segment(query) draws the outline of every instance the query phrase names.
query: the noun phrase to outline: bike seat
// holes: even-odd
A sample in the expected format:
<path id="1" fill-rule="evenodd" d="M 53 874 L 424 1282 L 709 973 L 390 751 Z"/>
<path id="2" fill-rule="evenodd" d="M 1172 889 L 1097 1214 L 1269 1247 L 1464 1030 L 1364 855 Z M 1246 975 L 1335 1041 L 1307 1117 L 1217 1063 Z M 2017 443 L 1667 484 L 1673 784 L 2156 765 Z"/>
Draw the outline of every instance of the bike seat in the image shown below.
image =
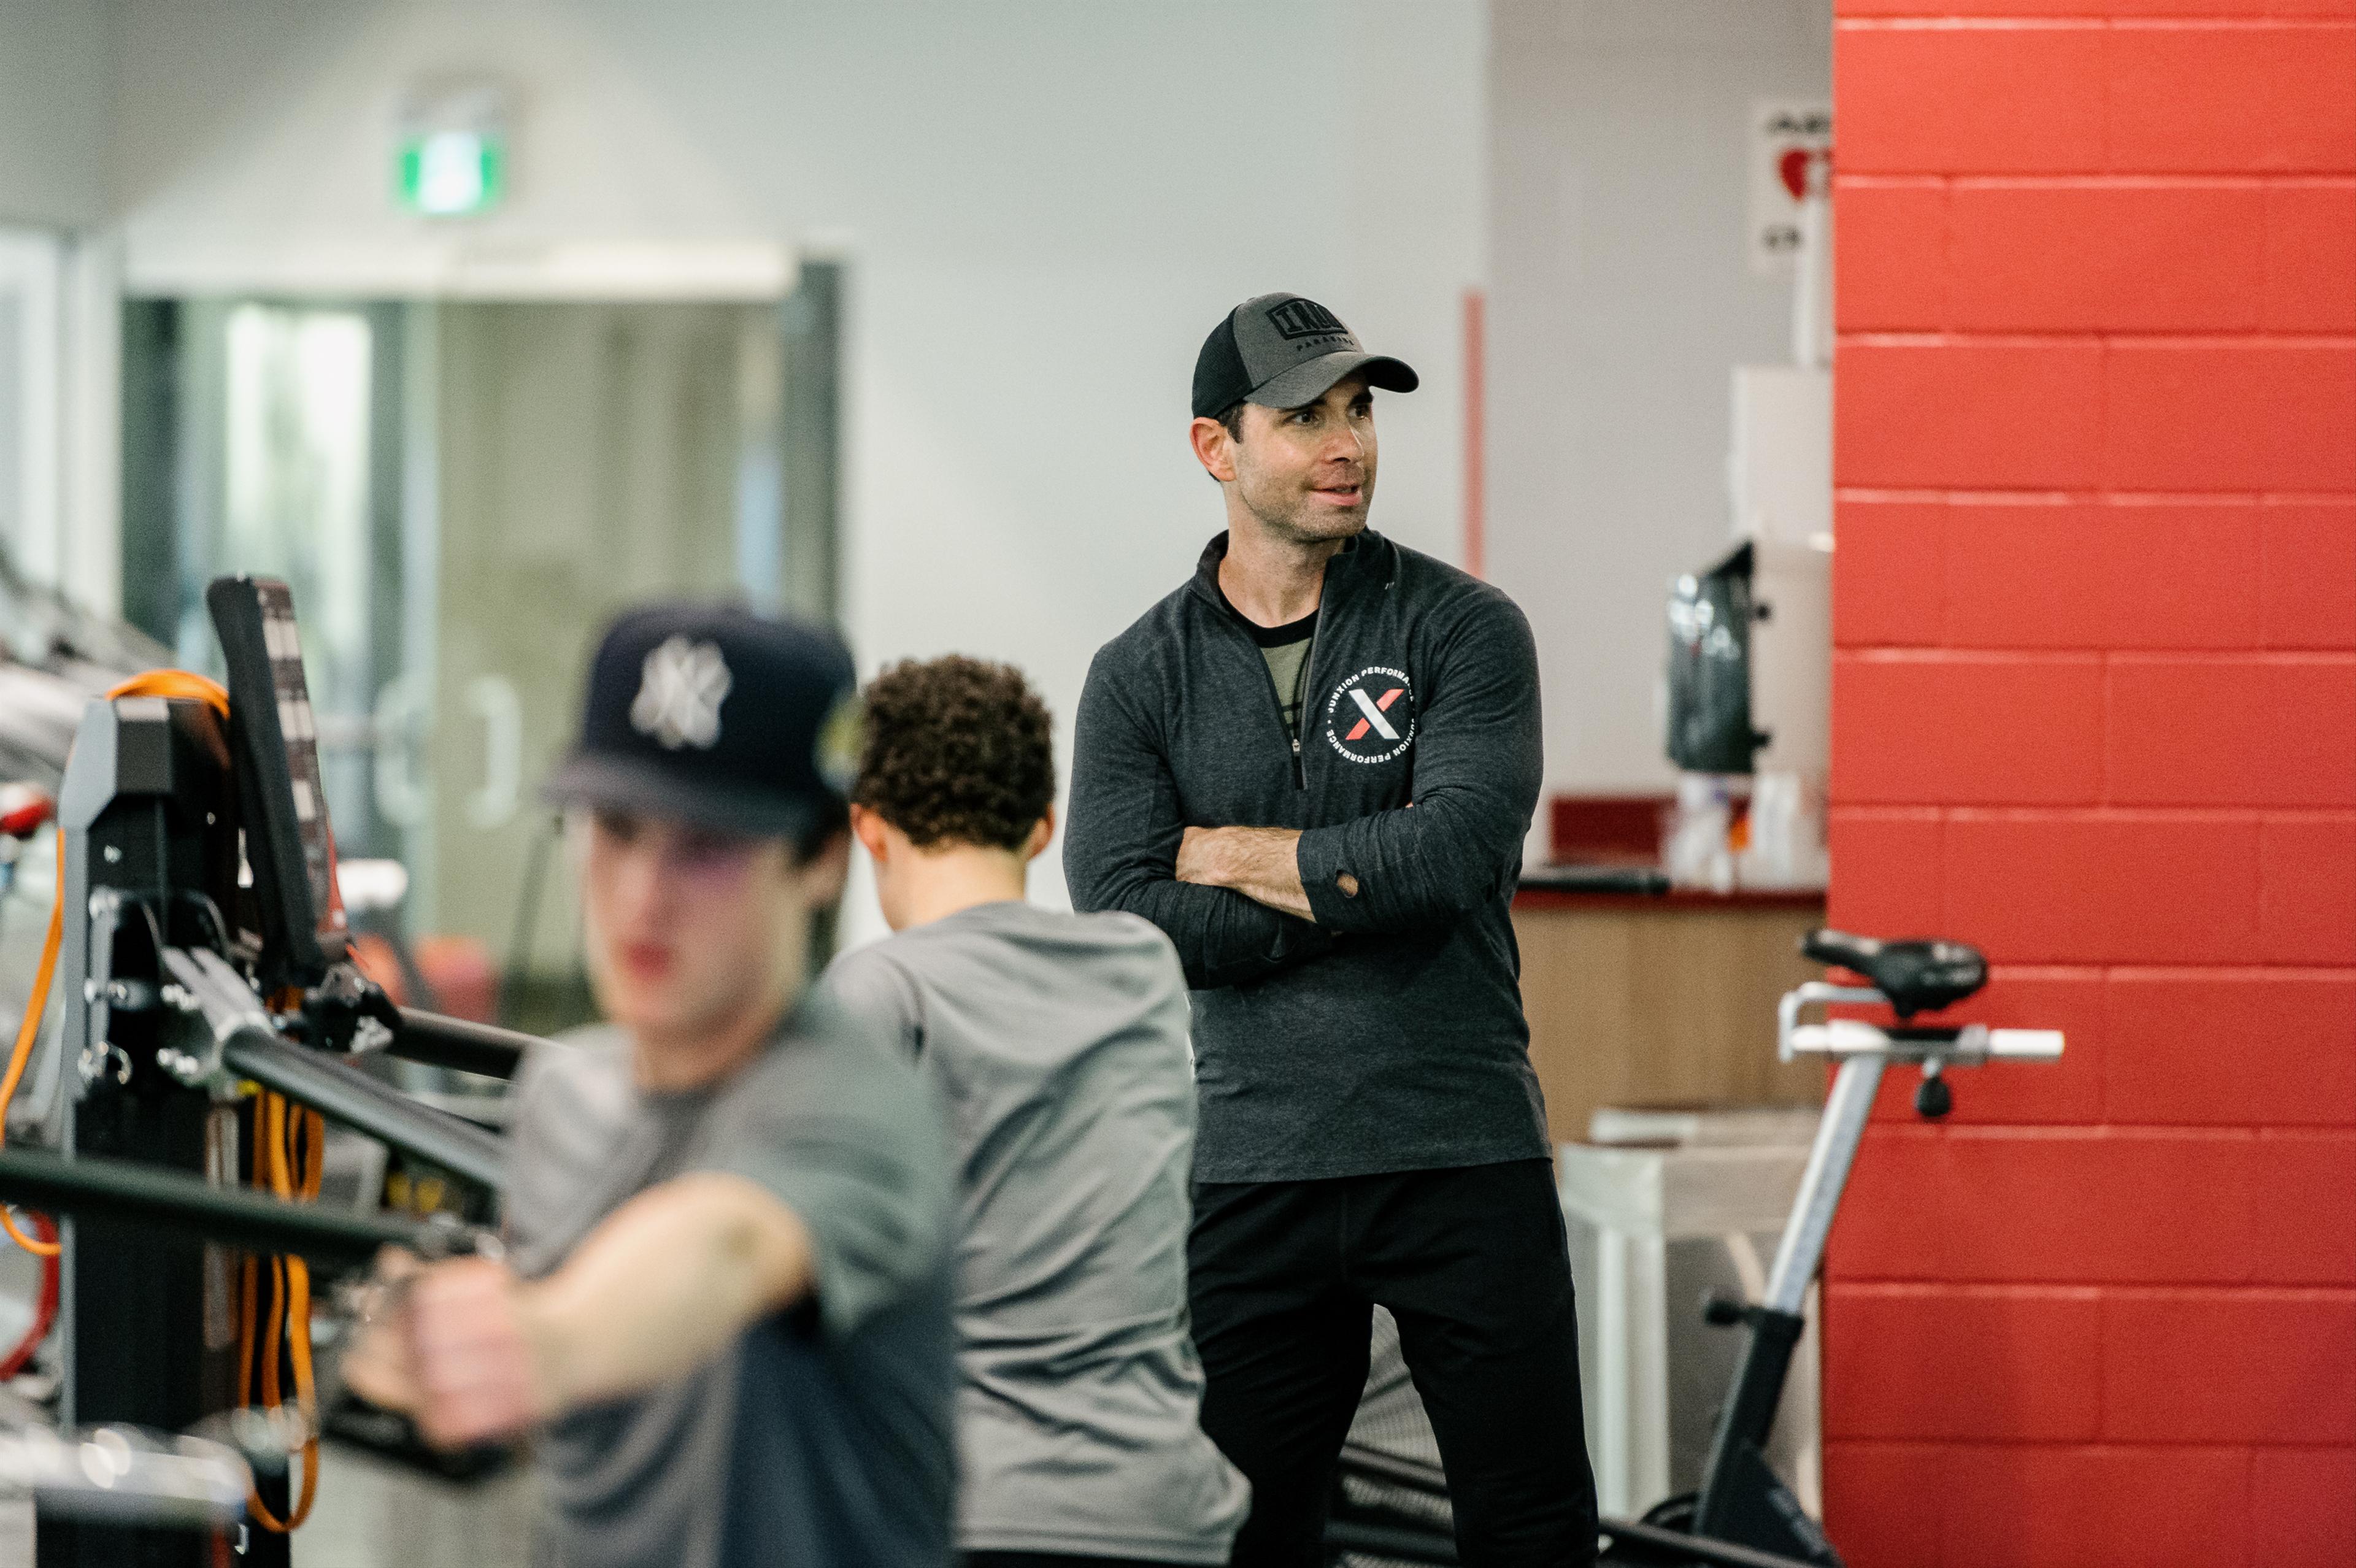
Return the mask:
<path id="1" fill-rule="evenodd" d="M 1986 984 L 1988 973 L 1983 955 L 1966 944 L 1937 940 L 1884 941 L 1820 928 L 1802 939 L 1801 951 L 1808 959 L 1859 973 L 1888 998 L 1901 1019 L 1911 1018 L 1915 1012 L 1943 1008 L 1975 993 Z"/>

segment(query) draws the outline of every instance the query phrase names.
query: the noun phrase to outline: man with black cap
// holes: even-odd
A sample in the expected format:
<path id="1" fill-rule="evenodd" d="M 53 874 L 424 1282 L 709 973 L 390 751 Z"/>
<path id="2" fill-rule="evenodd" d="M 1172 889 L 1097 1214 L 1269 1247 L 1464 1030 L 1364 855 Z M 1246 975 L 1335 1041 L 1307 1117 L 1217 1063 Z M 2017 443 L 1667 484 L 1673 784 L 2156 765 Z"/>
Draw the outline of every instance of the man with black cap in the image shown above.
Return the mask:
<path id="1" fill-rule="evenodd" d="M 430 1441 L 455 1446 L 535 1427 L 546 1510 L 537 1557 L 548 1568 L 942 1567 L 949 1558 L 955 1371 L 947 1266 L 951 1188 L 936 1108 L 907 1063 L 805 980 L 811 918 L 839 899 L 847 860 L 845 793 L 859 745 L 852 666 L 831 635 L 727 609 L 669 606 L 624 616 L 594 656 L 581 743 L 550 786 L 578 837 L 590 975 L 608 1027 L 532 1053 L 515 1088 L 505 1209 L 510 1263 L 451 1262 L 416 1272 L 347 1364 L 359 1392 L 414 1415 Z"/>
<path id="2" fill-rule="evenodd" d="M 1460 1555 L 1469 1565 L 1590 1563 L 1598 1540 L 1580 1404 L 1572 1289 L 1538 1087 L 1528 1061 L 1509 907 L 1541 778 L 1535 647 L 1524 616 L 1501 592 L 1366 528 L 1377 464 L 1372 391 L 1413 391 L 1416 374 L 1398 359 L 1368 354 L 1330 310 L 1295 294 L 1247 300 L 1214 329 L 1194 368 L 1192 451 L 1223 490 L 1227 529 L 1205 549 L 1194 578 L 1098 654 L 1078 709 L 1065 863 L 1075 905 L 1143 914 L 1176 944 L 1192 992 L 1200 1109 L 1190 1262 L 1193 1327 L 1207 1378 L 1203 1425 L 1254 1486 L 1253 1507 L 1232 1559 L 1239 1568 L 1315 1564 L 1336 1459 L 1367 1372 L 1371 1305 L 1390 1309 L 1448 1471 Z"/>

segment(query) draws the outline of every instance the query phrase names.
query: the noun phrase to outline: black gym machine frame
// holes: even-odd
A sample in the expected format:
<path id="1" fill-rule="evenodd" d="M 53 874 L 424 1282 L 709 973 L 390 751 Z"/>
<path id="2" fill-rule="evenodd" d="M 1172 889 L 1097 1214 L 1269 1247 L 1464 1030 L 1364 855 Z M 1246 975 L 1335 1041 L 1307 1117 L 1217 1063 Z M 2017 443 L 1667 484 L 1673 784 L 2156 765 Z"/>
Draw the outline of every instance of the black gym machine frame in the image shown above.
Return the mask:
<path id="1" fill-rule="evenodd" d="M 206 597 L 228 661 L 228 715 L 198 696 L 123 695 L 90 704 L 61 786 L 58 1071 L 69 1099 L 58 1153 L 0 1152 L 0 1199 L 54 1212 L 61 1220 L 59 1425 L 72 1430 L 114 1424 L 170 1434 L 217 1424 L 241 1402 L 230 1300 L 235 1249 L 308 1258 L 331 1270 L 360 1267 L 386 1244 L 443 1256 L 495 1248 L 491 1235 L 462 1223 L 333 1211 L 235 1190 L 241 1151 L 255 1148 L 254 1086 L 369 1135 L 476 1189 L 487 1214 L 503 1164 L 498 1136 L 408 1098 L 355 1063 L 367 1051 L 507 1077 L 530 1041 L 521 1035 L 397 1008 L 350 964 L 291 597 L 278 581 L 233 577 L 213 582 Z M 214 1560 L 206 1534 L 48 1509 L 36 1489 L 36 1556 L 40 1568 L 197 1568 Z M 286 1536 L 238 1531 L 243 1563 L 286 1563 Z M 285 1480 L 262 1473 L 257 1495 L 284 1515 Z"/>

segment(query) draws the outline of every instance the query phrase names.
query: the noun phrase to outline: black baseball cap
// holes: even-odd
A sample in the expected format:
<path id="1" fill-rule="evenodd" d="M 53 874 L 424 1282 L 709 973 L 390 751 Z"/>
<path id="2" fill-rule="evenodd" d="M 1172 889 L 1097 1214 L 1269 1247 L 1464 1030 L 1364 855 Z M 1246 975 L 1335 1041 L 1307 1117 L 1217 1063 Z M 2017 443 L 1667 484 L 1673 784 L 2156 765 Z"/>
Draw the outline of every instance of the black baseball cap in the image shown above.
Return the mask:
<path id="1" fill-rule="evenodd" d="M 673 603 L 626 613 L 608 628 L 592 662 L 579 741 L 543 792 L 554 804 L 605 806 L 682 821 L 727 833 L 801 839 L 840 817 L 857 763 L 860 730 L 854 665 L 834 633 L 808 624 L 766 618 L 734 606 Z"/>
<path id="2" fill-rule="evenodd" d="M 1236 403 L 1248 401 L 1277 408 L 1298 408 L 1316 400 L 1347 375 L 1363 374 L 1371 386 L 1395 392 L 1412 392 L 1419 385 L 1418 374 L 1400 359 L 1366 353 L 1357 338 L 1330 310 L 1301 295 L 1279 293 L 1255 297 L 1236 307 L 1214 328 L 1198 355 L 1193 380 L 1192 407 L 1194 416 L 1215 418 Z"/>

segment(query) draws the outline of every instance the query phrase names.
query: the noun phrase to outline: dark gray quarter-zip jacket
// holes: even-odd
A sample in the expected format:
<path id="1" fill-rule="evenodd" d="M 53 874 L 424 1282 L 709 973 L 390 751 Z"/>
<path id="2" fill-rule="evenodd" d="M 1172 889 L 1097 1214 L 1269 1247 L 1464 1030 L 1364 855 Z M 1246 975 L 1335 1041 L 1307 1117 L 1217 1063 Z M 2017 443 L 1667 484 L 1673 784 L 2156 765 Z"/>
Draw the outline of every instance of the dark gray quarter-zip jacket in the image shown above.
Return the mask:
<path id="1" fill-rule="evenodd" d="M 1449 565 L 1365 531 L 1327 568 L 1296 748 L 1260 650 L 1216 586 L 1226 534 L 1206 548 L 1194 577 L 1098 653 L 1078 708 L 1064 860 L 1076 907 L 1127 910 L 1154 922 L 1177 946 L 1192 993 L 1201 1113 L 1194 1174 L 1204 1182 L 1296 1180 L 1489 1163 L 1547 1155 L 1540 1093 L 1529 1062 L 1510 908 L 1542 771 L 1536 648 L 1524 616 L 1507 596 Z M 1285 916 L 1231 891 L 1176 882 L 1173 869 L 1184 828 L 1255 825 L 1301 829 L 1297 859 L 1314 922 Z"/>

